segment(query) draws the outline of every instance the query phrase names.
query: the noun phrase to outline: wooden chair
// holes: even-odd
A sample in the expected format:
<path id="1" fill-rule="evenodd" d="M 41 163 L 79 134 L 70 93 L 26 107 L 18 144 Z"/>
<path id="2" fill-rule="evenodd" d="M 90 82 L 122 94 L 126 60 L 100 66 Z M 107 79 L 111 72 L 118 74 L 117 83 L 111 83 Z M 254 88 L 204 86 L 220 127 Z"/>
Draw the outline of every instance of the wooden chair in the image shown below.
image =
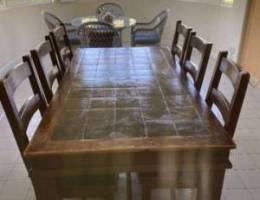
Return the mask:
<path id="1" fill-rule="evenodd" d="M 218 108 L 223 118 L 224 122 L 224 127 L 230 136 L 233 137 L 239 117 L 242 106 L 247 89 L 250 77 L 249 73 L 240 69 L 238 65 L 229 59 L 227 57 L 229 53 L 224 51 L 220 52 L 215 71 L 209 87 L 209 89 L 206 98 L 206 102 L 211 108 L 213 104 Z M 231 82 L 234 89 L 234 92 L 232 98 L 230 103 L 222 92 L 218 88 L 221 78 L 222 74 L 225 74 Z"/>
<path id="2" fill-rule="evenodd" d="M 23 153 L 29 143 L 29 139 L 27 135 L 27 130 L 32 117 L 37 110 L 43 115 L 47 107 L 46 102 L 38 84 L 32 65 L 28 56 L 23 56 L 23 63 L 19 64 L 7 74 L 4 78 L 0 80 L 0 98 L 5 112 L 9 122 L 17 144 L 22 157 L 23 159 Z M 19 111 L 15 102 L 14 94 L 23 81 L 29 79 L 34 95 L 27 99 L 22 106 Z M 27 168 L 28 172 L 30 172 L 30 164 L 24 160 L 24 162 Z"/>
<path id="3" fill-rule="evenodd" d="M 58 26 L 50 32 L 50 36 L 53 46 L 54 47 L 58 62 L 59 62 L 59 67 L 60 65 L 63 75 L 66 71 L 66 70 L 70 65 L 70 63 L 73 57 L 73 52 L 65 29 L 64 26 Z"/>
<path id="4" fill-rule="evenodd" d="M 197 90 L 200 91 L 203 81 L 208 63 L 212 47 L 212 44 L 210 43 L 205 42 L 202 38 L 198 37 L 195 32 L 192 32 L 189 41 L 182 68 L 185 73 L 190 75 L 192 78 L 194 82 L 194 84 Z M 199 51 L 200 57 L 199 64 L 197 67 L 195 64 L 191 59 L 192 53 L 195 50 Z"/>
<path id="5" fill-rule="evenodd" d="M 177 21 L 176 26 L 175 32 L 172 45 L 171 52 L 173 57 L 177 56 L 179 59 L 180 66 L 181 65 L 183 65 L 184 59 L 184 58 L 186 51 L 191 32 L 192 32 L 192 28 L 188 28 L 186 25 L 182 24 L 182 21 Z M 182 36 L 184 40 L 183 41 L 182 45 L 180 45 L 178 44 L 180 36 Z"/>
<path id="6" fill-rule="evenodd" d="M 54 80 L 55 82 L 56 78 L 59 84 L 62 78 L 62 71 L 61 67 L 59 67 L 51 41 L 50 37 L 46 35 L 46 40 L 39 45 L 36 49 L 32 50 L 31 51 L 31 55 L 35 65 L 41 84 L 46 98 L 48 103 L 50 102 L 53 96 L 53 89 L 52 91 Z M 49 61 L 48 63 L 45 61 Z M 47 66 L 50 65 L 52 66 Z"/>

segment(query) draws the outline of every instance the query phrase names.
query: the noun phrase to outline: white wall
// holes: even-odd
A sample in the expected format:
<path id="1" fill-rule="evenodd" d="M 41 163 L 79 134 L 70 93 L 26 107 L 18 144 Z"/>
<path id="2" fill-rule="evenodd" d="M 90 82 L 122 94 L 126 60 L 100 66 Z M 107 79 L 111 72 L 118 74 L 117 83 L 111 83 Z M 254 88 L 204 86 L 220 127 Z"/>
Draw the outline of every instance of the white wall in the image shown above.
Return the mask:
<path id="1" fill-rule="evenodd" d="M 128 15 L 135 18 L 139 21 L 148 21 L 157 13 L 161 10 L 167 7 L 171 9 L 169 19 L 164 34 L 162 44 L 170 46 L 175 27 L 176 21 L 180 19 L 185 23 L 195 28 L 200 35 L 214 44 L 213 55 L 216 55 L 219 50 L 225 49 L 233 51 L 233 57 L 237 58 L 243 23 L 247 0 L 235 0 L 235 4 L 233 8 L 227 8 L 214 5 L 188 2 L 183 2 L 175 0 L 117 0 L 125 9 Z M 66 21 L 70 21 L 74 17 L 94 14 L 96 7 L 104 0 L 86 0 L 81 3 L 65 4 L 43 5 L 13 8 L 0 11 L 0 66 L 26 53 L 44 38 L 42 37 L 47 33 L 47 29 L 41 17 L 41 10 L 48 10 L 54 13 Z"/>

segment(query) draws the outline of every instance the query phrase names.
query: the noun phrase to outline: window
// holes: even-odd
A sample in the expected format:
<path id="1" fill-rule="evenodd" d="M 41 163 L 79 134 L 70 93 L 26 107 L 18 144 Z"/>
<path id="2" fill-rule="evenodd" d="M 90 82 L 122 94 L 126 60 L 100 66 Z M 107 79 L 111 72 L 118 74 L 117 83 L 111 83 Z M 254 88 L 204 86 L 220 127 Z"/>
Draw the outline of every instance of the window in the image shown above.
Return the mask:
<path id="1" fill-rule="evenodd" d="M 229 7 L 233 7 L 233 6 L 235 2 L 235 0 L 177 0 L 180 1 L 192 2 L 197 3 L 204 3 L 214 5 Z"/>
<path id="2" fill-rule="evenodd" d="M 9 7 L 23 5 L 30 4 L 45 3 L 51 3 L 54 1 L 52 0 L 0 0 L 0 7 Z"/>

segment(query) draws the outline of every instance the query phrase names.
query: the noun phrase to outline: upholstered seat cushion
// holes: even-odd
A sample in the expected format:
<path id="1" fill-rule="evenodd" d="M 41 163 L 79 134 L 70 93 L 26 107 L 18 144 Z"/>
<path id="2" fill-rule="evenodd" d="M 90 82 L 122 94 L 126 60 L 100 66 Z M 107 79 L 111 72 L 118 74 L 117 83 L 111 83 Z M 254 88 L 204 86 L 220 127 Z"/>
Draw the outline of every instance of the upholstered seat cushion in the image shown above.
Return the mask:
<path id="1" fill-rule="evenodd" d="M 71 31 L 69 32 L 68 33 L 68 38 L 71 44 L 74 45 L 80 45 L 80 41 L 77 34 L 77 31 Z"/>
<path id="2" fill-rule="evenodd" d="M 157 33 L 153 32 L 147 32 L 140 31 L 136 32 L 133 38 L 135 44 L 156 44 L 160 42 L 160 37 Z"/>

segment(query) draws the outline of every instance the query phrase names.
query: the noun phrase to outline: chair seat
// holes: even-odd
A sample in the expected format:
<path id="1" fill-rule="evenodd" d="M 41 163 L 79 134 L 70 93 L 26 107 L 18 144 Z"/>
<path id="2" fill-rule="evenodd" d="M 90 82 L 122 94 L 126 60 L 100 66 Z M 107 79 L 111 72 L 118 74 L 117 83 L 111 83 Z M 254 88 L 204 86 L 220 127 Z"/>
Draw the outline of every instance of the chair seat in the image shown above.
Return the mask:
<path id="1" fill-rule="evenodd" d="M 136 32 L 134 38 L 134 43 L 139 44 L 156 44 L 160 42 L 160 37 L 157 33 L 151 32 L 143 32 L 139 31 L 141 32 Z"/>
<path id="2" fill-rule="evenodd" d="M 80 45 L 80 41 L 77 34 L 77 31 L 71 31 L 69 32 L 68 33 L 68 38 L 71 44 L 74 45 Z"/>

